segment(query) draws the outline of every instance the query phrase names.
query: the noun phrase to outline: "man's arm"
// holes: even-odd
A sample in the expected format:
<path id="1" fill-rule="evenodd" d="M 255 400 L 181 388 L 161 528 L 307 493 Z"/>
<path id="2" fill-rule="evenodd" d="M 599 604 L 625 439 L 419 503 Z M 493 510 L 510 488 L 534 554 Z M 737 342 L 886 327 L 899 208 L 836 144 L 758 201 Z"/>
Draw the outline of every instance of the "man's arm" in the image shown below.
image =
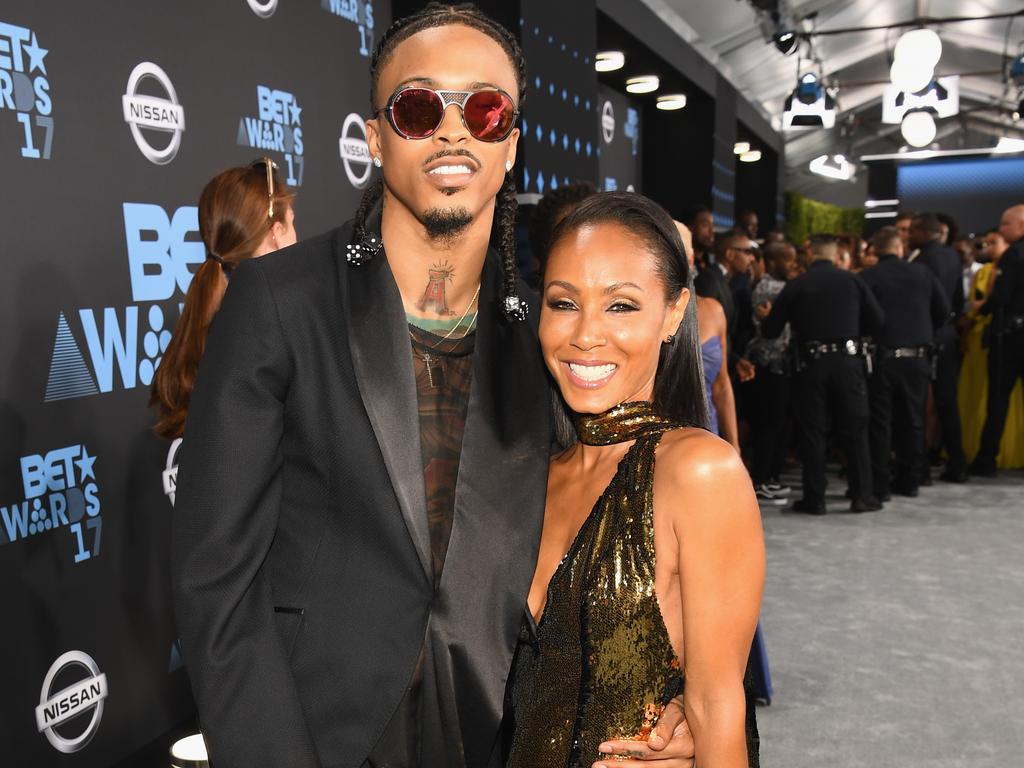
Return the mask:
<path id="1" fill-rule="evenodd" d="M 313 767 L 319 765 L 277 627 L 270 587 L 262 569 L 276 532 L 280 509 L 284 398 L 292 368 L 268 284 L 257 260 L 250 260 L 235 270 L 222 307 L 213 322 L 190 407 L 179 474 L 172 535 L 172 572 L 174 607 L 184 655 L 213 768 L 247 768 L 254 765 Z"/>
<path id="2" fill-rule="evenodd" d="M 870 287 L 859 276 L 853 275 L 857 282 L 860 293 L 861 331 L 869 334 L 876 334 L 882 330 L 885 319 L 884 311 Z"/>
<path id="3" fill-rule="evenodd" d="M 1007 250 L 996 265 L 996 274 L 994 286 L 988 298 L 979 310 L 980 314 L 991 314 L 994 310 L 1008 306 L 1012 292 L 1014 281 L 1021 278 L 1021 261 L 1020 246 L 1016 244 Z"/>
<path id="4" fill-rule="evenodd" d="M 796 282 L 788 282 L 772 304 L 772 309 L 761 325 L 761 333 L 764 338 L 778 338 L 786 324 L 790 319 L 790 309 L 795 289 Z"/>
<path id="5" fill-rule="evenodd" d="M 950 315 L 950 305 L 938 280 L 934 275 L 928 272 L 930 280 L 931 291 L 930 304 L 930 312 L 933 326 L 936 330 L 942 327 Z"/>

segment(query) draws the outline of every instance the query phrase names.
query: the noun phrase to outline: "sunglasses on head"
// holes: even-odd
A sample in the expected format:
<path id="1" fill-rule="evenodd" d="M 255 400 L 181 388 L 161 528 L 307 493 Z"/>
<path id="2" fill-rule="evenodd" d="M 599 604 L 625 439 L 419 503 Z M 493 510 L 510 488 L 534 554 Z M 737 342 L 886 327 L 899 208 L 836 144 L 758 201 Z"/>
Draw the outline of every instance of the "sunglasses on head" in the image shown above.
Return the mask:
<path id="1" fill-rule="evenodd" d="M 268 189 L 268 219 L 273 219 L 274 215 L 274 173 L 277 169 L 277 165 L 270 157 L 263 157 L 251 163 L 249 168 L 256 169 L 260 169 L 265 166 L 267 187 Z"/>
<path id="2" fill-rule="evenodd" d="M 421 86 L 405 86 L 399 88 L 392 94 L 384 108 L 375 112 L 374 117 L 384 111 L 387 120 L 396 133 L 406 139 L 423 139 L 432 135 L 442 123 L 445 111 L 449 105 L 455 104 L 460 108 L 463 123 L 471 135 L 478 140 L 488 142 L 499 142 L 505 140 L 514 128 L 518 110 L 510 95 L 501 89 L 491 88 L 472 91 L 436 90 Z"/>

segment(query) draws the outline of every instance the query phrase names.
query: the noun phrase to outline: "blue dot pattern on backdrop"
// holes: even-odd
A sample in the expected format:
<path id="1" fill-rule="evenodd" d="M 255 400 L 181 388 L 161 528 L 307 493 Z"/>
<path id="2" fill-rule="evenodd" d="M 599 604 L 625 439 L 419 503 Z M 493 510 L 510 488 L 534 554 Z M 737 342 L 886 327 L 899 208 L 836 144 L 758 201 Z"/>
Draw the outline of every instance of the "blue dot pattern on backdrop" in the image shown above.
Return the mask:
<path id="1" fill-rule="evenodd" d="M 549 84 L 548 92 L 549 90 L 549 95 L 554 95 L 555 90 L 555 86 L 553 82 Z"/>
<path id="2" fill-rule="evenodd" d="M 537 187 L 540 194 L 544 194 L 545 181 L 544 176 L 542 171 L 539 171 L 537 177 Z"/>
<path id="3" fill-rule="evenodd" d="M 563 134 L 562 144 L 564 152 L 565 151 L 567 151 L 569 146 L 569 138 L 567 134 Z"/>
<path id="4" fill-rule="evenodd" d="M 581 147 L 581 143 L 579 138 L 576 138 L 574 145 L 575 153 L 578 155 L 580 152 Z"/>
<path id="5" fill-rule="evenodd" d="M 549 137 L 550 144 L 553 148 L 555 146 L 557 139 L 556 132 L 552 129 L 550 132 Z"/>
<path id="6" fill-rule="evenodd" d="M 539 75 L 535 77 L 535 87 L 538 91 L 541 89 L 541 85 L 542 81 Z"/>
<path id="7" fill-rule="evenodd" d="M 540 124 L 536 125 L 536 139 L 539 143 L 542 140 L 543 134 L 542 128 Z"/>

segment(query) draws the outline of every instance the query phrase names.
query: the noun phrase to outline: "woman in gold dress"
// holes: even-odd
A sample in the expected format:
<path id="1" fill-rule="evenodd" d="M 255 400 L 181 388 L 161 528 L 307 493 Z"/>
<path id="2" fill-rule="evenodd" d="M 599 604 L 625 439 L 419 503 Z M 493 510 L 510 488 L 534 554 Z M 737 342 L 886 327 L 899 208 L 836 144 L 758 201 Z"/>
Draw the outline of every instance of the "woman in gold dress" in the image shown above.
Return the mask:
<path id="1" fill-rule="evenodd" d="M 666 705 L 680 695 L 700 768 L 744 768 L 758 765 L 756 726 L 744 692 L 744 675 L 759 610 L 764 574 L 764 546 L 758 505 L 742 461 L 729 444 L 709 433 L 692 284 L 683 247 L 670 217 L 657 205 L 636 194 L 602 193 L 582 202 L 556 229 L 543 280 L 540 338 L 545 360 L 574 424 L 566 418 L 562 436 L 567 447 L 550 464 L 546 509 L 537 568 L 529 596 L 529 622 L 517 652 L 511 694 L 515 723 L 509 768 L 588 768 L 593 765 L 624 765 L 608 754 L 625 739 L 637 741 L 616 756 L 642 758 L 647 752 L 645 741 Z"/>
<path id="2" fill-rule="evenodd" d="M 984 253 L 991 259 L 974 274 L 965 314 L 964 354 L 958 384 L 958 395 L 961 418 L 964 451 L 968 461 L 972 461 L 979 450 L 981 434 L 985 423 L 988 391 L 988 350 L 985 344 L 986 331 L 992 320 L 992 315 L 981 315 L 977 312 L 992 291 L 999 260 L 1008 245 L 997 230 L 992 230 L 984 236 Z M 1004 469 L 1024 467 L 1024 391 L 1019 380 L 1011 393 L 1005 426 L 997 459 L 997 468 Z"/>

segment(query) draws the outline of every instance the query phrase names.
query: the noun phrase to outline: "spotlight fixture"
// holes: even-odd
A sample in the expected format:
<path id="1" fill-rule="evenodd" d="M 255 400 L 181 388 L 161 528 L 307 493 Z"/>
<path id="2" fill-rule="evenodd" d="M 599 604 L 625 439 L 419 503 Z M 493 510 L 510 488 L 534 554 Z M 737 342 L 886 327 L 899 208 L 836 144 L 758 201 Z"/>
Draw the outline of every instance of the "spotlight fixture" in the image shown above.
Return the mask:
<path id="1" fill-rule="evenodd" d="M 817 74 L 807 73 L 801 77 L 797 87 L 786 99 L 782 119 L 782 130 L 790 130 L 796 128 L 812 127 L 831 128 L 835 126 L 836 114 L 834 97 L 822 87 Z"/>
<path id="2" fill-rule="evenodd" d="M 797 49 L 799 42 L 799 38 L 795 31 L 786 29 L 779 31 L 773 35 L 772 41 L 777 49 L 784 55 L 790 55 Z"/>
<path id="3" fill-rule="evenodd" d="M 907 113 L 904 117 L 901 124 L 901 132 L 903 137 L 909 145 L 919 148 L 927 146 L 934 140 L 936 133 L 936 126 L 932 112 L 925 110 L 914 110 Z"/>
<path id="4" fill-rule="evenodd" d="M 1011 65 L 1009 72 L 1010 77 L 1017 86 L 1024 89 L 1024 53 L 1014 59 Z"/>
<path id="5" fill-rule="evenodd" d="M 993 152 L 998 153 L 1015 153 L 1024 152 L 1024 139 L 1005 137 L 1000 138 Z"/>
<path id="6" fill-rule="evenodd" d="M 934 78 L 934 71 L 943 51 L 940 38 L 933 30 L 922 28 L 904 33 L 897 42 L 894 52 L 894 58 L 890 73 L 891 82 L 902 91 L 908 93 L 917 93 L 927 88 Z"/>
<path id="7" fill-rule="evenodd" d="M 749 142 L 741 141 L 743 142 L 735 142 L 733 151 L 735 155 L 739 155 L 744 153 L 750 151 L 751 147 Z"/>
<path id="8" fill-rule="evenodd" d="M 656 91 L 659 87 L 660 83 L 658 77 L 654 75 L 646 75 L 627 79 L 626 84 L 626 91 L 630 93 L 639 94 L 650 93 Z"/>
<path id="9" fill-rule="evenodd" d="M 759 150 L 749 150 L 738 155 L 741 162 L 749 163 L 758 162 L 762 156 L 762 152 Z"/>
<path id="10" fill-rule="evenodd" d="M 904 58 L 898 58 L 893 63 L 890 70 L 890 80 L 900 91 L 905 93 L 916 94 L 926 89 L 933 80 L 934 72 L 934 67 L 923 62 Z"/>
<path id="11" fill-rule="evenodd" d="M 882 123 L 899 124 L 906 113 L 913 110 L 929 110 L 935 118 L 944 118 L 956 115 L 959 111 L 959 75 L 936 78 L 924 89 L 916 93 L 907 92 L 894 84 L 887 86 L 883 94 Z"/>
<path id="12" fill-rule="evenodd" d="M 687 98 L 685 94 L 672 94 L 657 97 L 656 107 L 661 110 L 670 111 L 683 109 L 687 103 Z"/>
<path id="13" fill-rule="evenodd" d="M 809 170 L 813 173 L 825 177 L 844 181 L 852 179 L 854 175 L 854 166 L 841 154 L 834 155 L 822 155 L 812 160 L 809 165 Z"/>
<path id="14" fill-rule="evenodd" d="M 625 61 L 625 57 L 623 52 L 619 51 L 605 51 L 603 52 L 598 52 L 595 57 L 595 70 L 599 72 L 610 72 L 623 68 Z"/>

